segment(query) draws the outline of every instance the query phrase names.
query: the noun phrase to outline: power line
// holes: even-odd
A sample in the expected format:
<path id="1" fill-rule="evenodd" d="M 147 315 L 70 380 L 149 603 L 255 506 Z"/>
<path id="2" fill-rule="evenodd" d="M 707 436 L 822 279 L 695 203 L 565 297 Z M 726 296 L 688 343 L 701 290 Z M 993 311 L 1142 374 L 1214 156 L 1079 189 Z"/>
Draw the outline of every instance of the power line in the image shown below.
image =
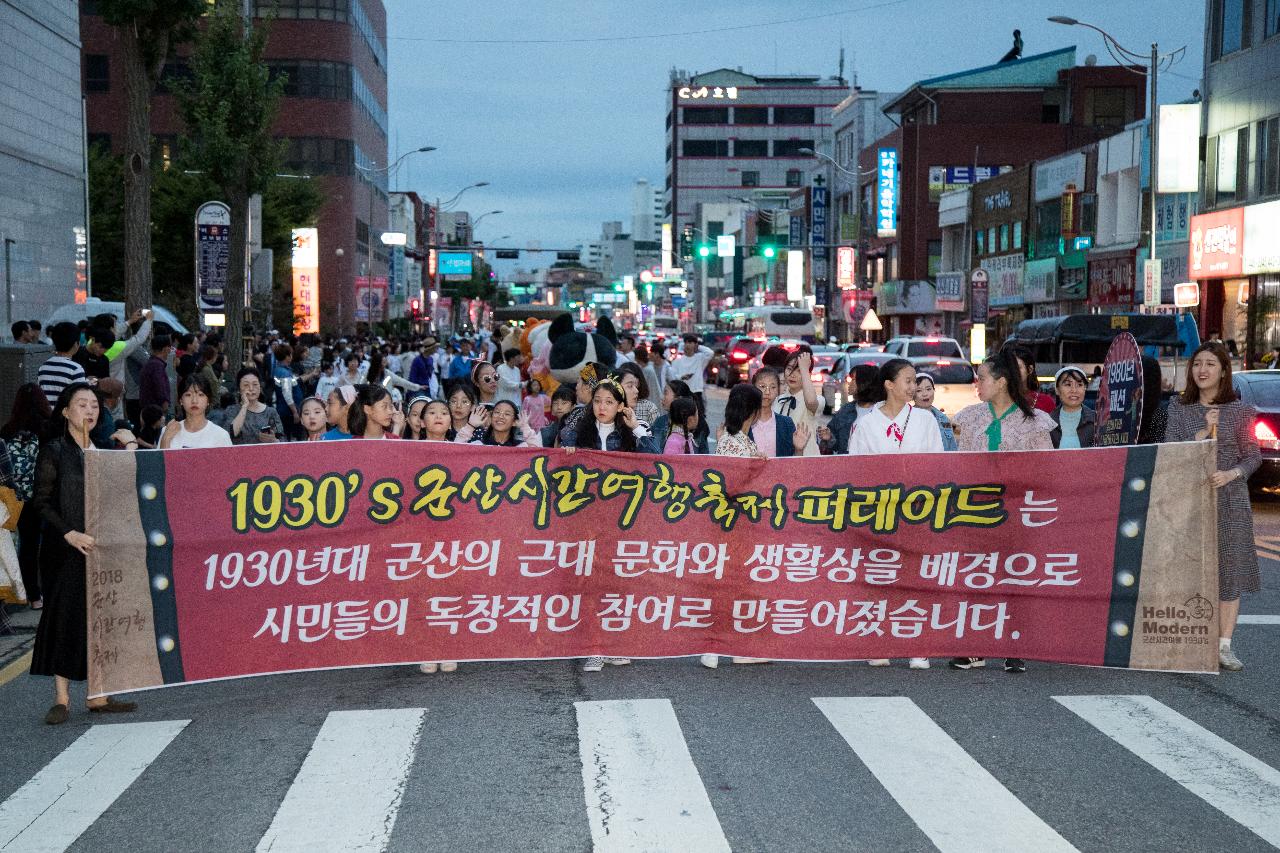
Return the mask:
<path id="1" fill-rule="evenodd" d="M 908 3 L 911 0 L 884 0 L 880 2 L 841 11 L 753 24 L 746 24 L 673 33 L 643 34 L 577 38 L 509 39 L 455 38 L 429 37 L 389 36 L 387 40 L 457 44 L 489 44 L 496 45 L 519 44 L 564 44 L 587 43 L 628 42 L 686 37 L 754 29 L 840 17 Z"/>

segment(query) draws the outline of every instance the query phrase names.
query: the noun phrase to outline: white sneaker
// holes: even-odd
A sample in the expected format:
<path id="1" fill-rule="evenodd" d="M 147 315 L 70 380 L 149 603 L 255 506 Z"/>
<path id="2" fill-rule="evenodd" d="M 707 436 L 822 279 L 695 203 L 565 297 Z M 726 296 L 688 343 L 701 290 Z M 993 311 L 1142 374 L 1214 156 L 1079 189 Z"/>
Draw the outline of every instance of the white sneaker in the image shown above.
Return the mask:
<path id="1" fill-rule="evenodd" d="M 440 664 L 440 672 L 448 673 L 456 671 L 458 666 L 457 662 L 446 661 Z"/>
<path id="2" fill-rule="evenodd" d="M 1219 655 L 1220 667 L 1225 670 L 1232 671 L 1239 671 L 1244 668 L 1244 664 L 1238 657 L 1230 647 L 1224 648 L 1219 647 Z"/>
<path id="3" fill-rule="evenodd" d="M 583 672 L 588 673 L 600 672 L 603 668 L 605 660 L 602 656 L 593 656 L 587 658 L 582 670 Z"/>
<path id="4" fill-rule="evenodd" d="M 705 667 L 713 669 L 718 668 L 719 656 L 714 654 L 704 654 L 700 656 L 700 663 Z"/>
<path id="5" fill-rule="evenodd" d="M 437 672 L 437 663 L 433 662 L 428 663 L 422 663 L 419 667 L 421 673 L 428 674 L 433 674 Z"/>
<path id="6" fill-rule="evenodd" d="M 915 670 L 926 670 L 930 668 L 930 662 L 928 658 L 911 658 L 909 661 L 909 668 Z"/>
<path id="7" fill-rule="evenodd" d="M 869 666 L 876 667 L 886 667 L 890 666 L 890 659 L 872 659 L 868 661 Z"/>
<path id="8" fill-rule="evenodd" d="M 605 658 L 605 662 L 610 665 L 617 666 L 628 665 L 632 662 L 630 658 L 613 657 Z"/>

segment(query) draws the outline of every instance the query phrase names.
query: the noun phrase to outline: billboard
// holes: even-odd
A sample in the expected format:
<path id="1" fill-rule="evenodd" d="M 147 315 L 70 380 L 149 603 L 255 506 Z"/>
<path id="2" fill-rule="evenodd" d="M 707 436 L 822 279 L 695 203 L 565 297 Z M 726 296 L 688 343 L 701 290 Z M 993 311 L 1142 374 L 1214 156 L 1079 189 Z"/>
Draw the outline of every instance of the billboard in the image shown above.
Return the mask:
<path id="1" fill-rule="evenodd" d="M 929 166 L 928 183 L 929 198 L 932 203 L 937 203 L 943 193 L 983 181 L 1012 170 L 1012 165 L 997 166 L 993 165 L 982 166 L 963 165 L 959 166 Z"/>
<path id="2" fill-rule="evenodd" d="M 473 272 L 473 255 L 469 252 L 457 252 L 439 251 L 437 255 L 437 267 L 440 275 L 454 275 L 471 276 Z"/>
<path id="3" fill-rule="evenodd" d="M 318 232 L 316 228 L 298 228 L 292 230 L 292 253 L 291 257 L 293 296 L 293 328 L 295 334 L 319 333 L 318 244 Z"/>
<path id="4" fill-rule="evenodd" d="M 898 153 L 895 148 L 882 148 L 878 150 L 877 165 L 876 226 L 876 234 L 880 237 L 889 237 L 896 236 L 896 228 L 899 184 L 897 171 Z"/>
<path id="5" fill-rule="evenodd" d="M 1198 191 L 1199 154 L 1201 116 L 1201 103 L 1187 104 L 1166 104 L 1159 107 L 1157 183 L 1159 193 L 1189 193 Z"/>
<path id="6" fill-rule="evenodd" d="M 1272 202 L 1250 205 L 1244 209 L 1244 238 L 1242 256 L 1242 270 L 1245 275 L 1280 272 L 1280 202 Z"/>
<path id="7" fill-rule="evenodd" d="M 1244 226 L 1244 208 L 1233 208 L 1194 216 L 1191 221 L 1189 272 L 1191 279 L 1201 279 L 1237 276 L 1242 273 Z"/>

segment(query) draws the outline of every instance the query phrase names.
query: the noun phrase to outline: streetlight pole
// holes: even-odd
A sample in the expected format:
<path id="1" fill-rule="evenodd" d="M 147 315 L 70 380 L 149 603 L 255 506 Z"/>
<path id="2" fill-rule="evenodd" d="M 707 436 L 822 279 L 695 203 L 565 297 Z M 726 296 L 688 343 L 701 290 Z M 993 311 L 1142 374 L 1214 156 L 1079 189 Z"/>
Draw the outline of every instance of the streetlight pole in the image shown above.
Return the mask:
<path id="1" fill-rule="evenodd" d="M 435 211 L 434 215 L 435 223 L 431 235 L 431 243 L 428 247 L 428 258 L 432 257 L 431 253 L 435 252 L 436 264 L 435 272 L 432 277 L 433 291 L 436 295 L 431 301 L 431 311 L 433 325 L 435 314 L 435 304 L 439 297 L 440 292 L 441 274 L 439 268 L 439 247 L 442 243 L 443 233 L 441 229 L 441 219 L 444 208 L 457 202 L 465 192 L 473 188 L 480 188 L 489 186 L 489 182 L 481 181 L 464 187 L 447 201 L 442 203 L 439 196 L 436 197 Z M 451 307 L 451 316 L 454 312 Z"/>

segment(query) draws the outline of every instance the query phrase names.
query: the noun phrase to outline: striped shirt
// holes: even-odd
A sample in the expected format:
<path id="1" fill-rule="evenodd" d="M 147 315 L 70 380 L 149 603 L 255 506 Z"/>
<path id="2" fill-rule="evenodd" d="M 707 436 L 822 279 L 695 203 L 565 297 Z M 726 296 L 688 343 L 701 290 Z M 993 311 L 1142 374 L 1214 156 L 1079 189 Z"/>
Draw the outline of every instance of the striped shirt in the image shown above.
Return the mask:
<path id="1" fill-rule="evenodd" d="M 46 395 L 51 407 L 55 407 L 59 396 L 66 387 L 74 382 L 86 380 L 86 375 L 83 367 L 72 359 L 62 356 L 55 355 L 50 358 L 38 369 L 37 382 Z"/>

